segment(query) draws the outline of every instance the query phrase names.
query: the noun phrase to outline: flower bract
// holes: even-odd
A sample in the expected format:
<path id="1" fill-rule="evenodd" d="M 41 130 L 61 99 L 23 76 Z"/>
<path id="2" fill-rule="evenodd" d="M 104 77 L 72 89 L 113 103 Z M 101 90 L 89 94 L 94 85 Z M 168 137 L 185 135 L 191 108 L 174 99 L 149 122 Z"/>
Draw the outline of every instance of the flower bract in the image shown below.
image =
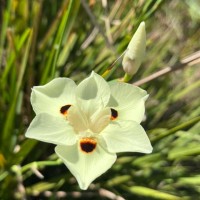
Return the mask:
<path id="1" fill-rule="evenodd" d="M 31 97 L 31 103 L 36 114 L 26 133 L 26 137 L 33 138 L 38 140 L 55 144 L 55 151 L 77 180 L 81 189 L 87 189 L 91 182 L 106 171 L 113 165 L 117 158 L 116 153 L 121 152 L 136 152 L 149 153 L 153 150 L 150 142 L 144 130 L 140 124 L 143 118 L 145 110 L 144 103 L 148 96 L 146 92 L 138 87 L 125 83 L 112 81 L 107 83 L 103 78 L 93 71 L 90 76 L 82 81 L 79 85 L 76 85 L 73 80 L 66 78 L 57 78 L 43 86 L 37 86 L 33 87 Z"/>

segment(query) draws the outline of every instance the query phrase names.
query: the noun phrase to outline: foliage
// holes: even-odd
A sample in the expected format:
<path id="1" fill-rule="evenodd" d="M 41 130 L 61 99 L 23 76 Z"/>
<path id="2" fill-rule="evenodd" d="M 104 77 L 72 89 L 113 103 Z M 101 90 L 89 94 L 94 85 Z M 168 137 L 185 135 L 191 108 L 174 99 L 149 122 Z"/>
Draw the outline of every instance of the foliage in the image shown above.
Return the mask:
<path id="1" fill-rule="evenodd" d="M 190 63 L 185 67 L 162 76 L 141 85 L 150 95 L 147 104 L 146 118 L 143 124 L 148 133 L 155 149 L 151 155 L 135 154 L 120 154 L 116 164 L 106 173 L 95 181 L 88 191 L 81 191 L 72 176 L 54 153 L 54 146 L 35 141 L 24 137 L 25 132 L 34 115 L 30 103 L 30 94 L 32 86 L 46 83 L 54 77 L 62 76 L 69 77 L 78 82 L 87 76 L 93 70 L 102 75 L 110 65 L 122 54 L 136 29 L 141 21 L 146 21 L 147 43 L 147 52 L 145 61 L 131 82 L 137 81 L 167 66 L 176 66 L 184 57 L 197 51 L 199 47 L 200 18 L 197 7 L 200 7 L 198 0 L 190 1 L 137 0 L 99 1 L 92 0 L 88 1 L 57 0 L 34 0 L 30 1 L 22 0 L 0 0 L 0 128 L 0 199 L 63 199 L 67 198 L 88 199 L 167 199 L 197 199 L 200 194 L 200 178 L 198 171 L 200 164 L 200 149 L 198 145 L 200 140 L 200 111 L 199 102 L 200 70 L 197 62 Z M 120 59 L 113 67 L 109 80 L 123 76 L 123 72 Z"/>

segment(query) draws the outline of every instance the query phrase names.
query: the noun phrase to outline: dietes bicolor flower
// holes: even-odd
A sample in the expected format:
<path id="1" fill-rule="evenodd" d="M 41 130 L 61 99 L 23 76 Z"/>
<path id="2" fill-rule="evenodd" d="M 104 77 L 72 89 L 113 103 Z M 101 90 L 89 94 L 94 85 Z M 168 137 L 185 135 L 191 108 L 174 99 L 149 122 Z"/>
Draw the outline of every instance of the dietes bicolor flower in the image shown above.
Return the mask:
<path id="1" fill-rule="evenodd" d="M 149 153 L 153 150 L 150 142 L 144 130 L 140 124 L 143 118 L 145 110 L 144 103 L 148 96 L 146 92 L 138 87 L 129 84 L 118 82 L 107 82 L 100 76 L 92 71 L 92 74 L 78 85 L 75 84 L 73 80 L 66 78 L 57 78 L 43 86 L 37 86 L 33 87 L 31 97 L 31 103 L 36 114 L 26 133 L 26 137 L 33 138 L 42 141 L 56 144 L 55 150 L 56 154 L 60 157 L 71 172 L 76 177 L 81 189 L 87 189 L 91 182 L 106 171 L 113 165 L 117 158 L 116 153 L 121 152 L 136 152 Z"/>

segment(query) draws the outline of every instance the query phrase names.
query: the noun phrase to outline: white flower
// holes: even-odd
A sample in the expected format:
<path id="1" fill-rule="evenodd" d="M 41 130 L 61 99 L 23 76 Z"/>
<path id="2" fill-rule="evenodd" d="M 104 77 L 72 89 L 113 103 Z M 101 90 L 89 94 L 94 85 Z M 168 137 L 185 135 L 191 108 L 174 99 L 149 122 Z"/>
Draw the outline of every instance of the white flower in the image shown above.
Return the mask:
<path id="1" fill-rule="evenodd" d="M 143 22 L 141 22 L 138 28 L 132 38 L 127 48 L 127 50 L 124 56 L 122 63 L 124 71 L 129 75 L 134 75 L 137 71 L 141 64 L 143 60 L 145 55 L 146 43 L 146 38 L 145 23 Z"/>
<path id="2" fill-rule="evenodd" d="M 124 83 L 116 82 L 108 83 L 100 76 L 93 72 L 90 76 L 84 80 L 77 86 L 71 79 L 65 78 L 57 78 L 45 85 L 33 87 L 31 98 L 31 103 L 36 114 L 26 133 L 26 137 L 33 138 L 42 141 L 52 143 L 57 145 L 55 151 L 78 181 L 81 189 L 87 189 L 91 182 L 110 168 L 116 160 L 116 152 L 137 152 L 150 153 L 152 149 L 150 142 L 144 130 L 140 124 L 145 110 L 144 103 L 148 96 L 146 92 L 138 87 Z"/>

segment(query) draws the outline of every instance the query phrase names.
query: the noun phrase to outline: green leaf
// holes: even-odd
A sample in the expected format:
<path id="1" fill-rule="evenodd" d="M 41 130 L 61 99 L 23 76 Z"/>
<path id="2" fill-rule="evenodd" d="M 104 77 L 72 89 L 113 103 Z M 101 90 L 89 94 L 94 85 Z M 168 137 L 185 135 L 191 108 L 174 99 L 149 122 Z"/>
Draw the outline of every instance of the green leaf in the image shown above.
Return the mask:
<path id="1" fill-rule="evenodd" d="M 156 190 L 145 187 L 139 186 L 133 186 L 131 187 L 126 187 L 126 190 L 130 192 L 139 196 L 147 197 L 149 198 L 163 200 L 179 200 L 183 199 L 183 198 L 170 194 Z"/>

